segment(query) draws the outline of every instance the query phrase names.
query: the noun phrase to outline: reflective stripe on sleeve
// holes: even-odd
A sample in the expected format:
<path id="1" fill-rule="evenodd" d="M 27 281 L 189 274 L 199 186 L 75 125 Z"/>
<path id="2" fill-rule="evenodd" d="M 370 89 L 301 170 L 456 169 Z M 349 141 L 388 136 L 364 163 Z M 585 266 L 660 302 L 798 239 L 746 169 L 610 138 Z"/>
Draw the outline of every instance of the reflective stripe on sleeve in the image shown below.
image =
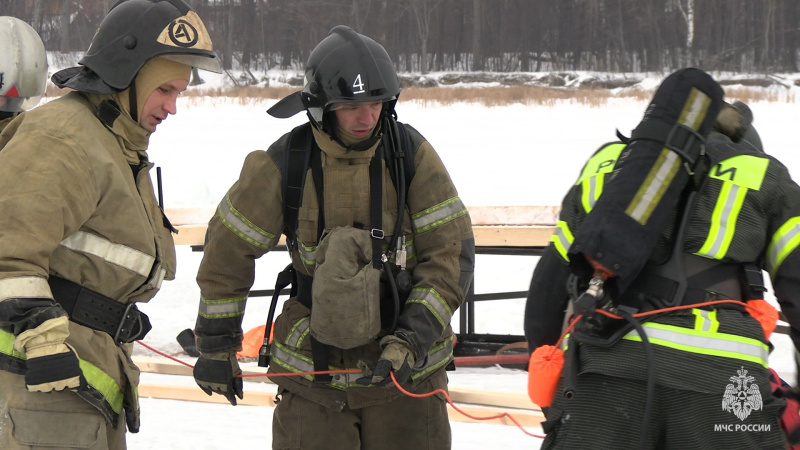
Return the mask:
<path id="1" fill-rule="evenodd" d="M 568 252 L 574 239 L 567 223 L 560 220 L 557 224 L 557 228 L 551 236 L 550 239 L 556 249 L 563 260 L 569 262 Z"/>
<path id="2" fill-rule="evenodd" d="M 19 277 L 0 279 L 0 301 L 10 298 L 53 298 L 49 285 L 45 278 L 33 276 L 26 276 L 24 277 Z"/>
<path id="3" fill-rule="evenodd" d="M 441 325 L 443 329 L 449 324 L 452 318 L 453 312 L 449 306 L 439 294 L 433 288 L 413 288 L 406 303 L 406 307 L 412 304 L 419 304 L 425 307 L 436 319 Z"/>
<path id="4" fill-rule="evenodd" d="M 421 233 L 428 231 L 467 214 L 467 209 L 462 202 L 459 197 L 454 197 L 417 213 L 411 216 L 415 235 Z"/>
<path id="5" fill-rule="evenodd" d="M 247 297 L 209 300 L 201 297 L 199 312 L 200 316 L 207 319 L 220 319 L 240 316 L 244 314 Z"/>
<path id="6" fill-rule="evenodd" d="M 130 270 L 144 277 L 148 277 L 155 261 L 155 257 L 140 251 L 121 244 L 114 243 L 104 238 L 82 231 L 77 231 L 62 241 L 59 245 L 74 251 L 93 255 L 102 259 L 105 261 Z"/>
<path id="7" fill-rule="evenodd" d="M 275 246 L 279 241 L 279 236 L 268 232 L 258 227 L 246 218 L 237 210 L 233 206 L 227 194 L 217 209 L 219 218 L 226 227 L 239 237 L 250 244 L 261 249 L 268 250 Z"/>
<path id="8" fill-rule="evenodd" d="M 800 245 L 800 217 L 793 217 L 782 225 L 773 236 L 767 250 L 766 267 L 768 272 L 772 274 L 776 273 L 785 258 Z"/>

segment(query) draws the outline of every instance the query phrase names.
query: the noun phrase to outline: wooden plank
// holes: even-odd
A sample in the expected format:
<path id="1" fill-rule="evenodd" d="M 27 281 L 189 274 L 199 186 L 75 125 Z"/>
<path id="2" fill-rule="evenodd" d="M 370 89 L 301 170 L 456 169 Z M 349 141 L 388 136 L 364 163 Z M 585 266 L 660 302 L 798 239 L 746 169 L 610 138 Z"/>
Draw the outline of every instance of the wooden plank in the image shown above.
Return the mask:
<path id="1" fill-rule="evenodd" d="M 553 206 L 533 206 L 491 207 L 469 207 L 477 247 L 546 247 L 555 228 L 559 207 Z M 202 245 L 204 241 L 208 220 L 214 215 L 214 208 L 168 208 L 165 212 L 179 232 L 174 238 L 177 245 Z M 286 244 L 282 235 L 280 244 Z"/>
<path id="2" fill-rule="evenodd" d="M 529 400 L 526 394 L 520 393 L 502 392 L 450 387 L 448 393 L 454 402 L 467 404 L 520 409 L 536 412 L 540 412 L 540 408 Z M 173 375 L 192 376 L 192 368 L 182 364 L 162 358 L 146 357 L 134 357 L 133 360 L 142 372 Z M 242 370 L 244 375 L 258 375 L 266 373 L 267 368 L 244 366 Z M 248 381 L 262 382 L 274 384 L 268 377 L 247 377 Z"/>
<path id="3" fill-rule="evenodd" d="M 473 231 L 477 247 L 546 247 L 556 227 L 550 226 L 473 226 Z M 195 224 L 175 226 L 180 232 L 173 236 L 177 245 L 200 245 L 204 243 L 206 229 L 206 225 Z M 284 236 L 281 236 L 280 244 L 285 244 Z"/>
<path id="4" fill-rule="evenodd" d="M 473 206 L 468 208 L 473 225 L 484 226 L 534 226 L 539 225 L 552 226 L 557 223 L 560 206 Z M 165 213 L 169 218 L 172 224 L 176 226 L 187 225 L 205 225 L 215 213 L 216 208 L 166 208 Z"/>
<path id="5" fill-rule="evenodd" d="M 522 427 L 540 427 L 544 417 L 541 412 L 526 410 L 515 410 L 511 411 L 495 408 L 488 408 L 464 405 L 456 405 L 459 410 L 476 418 L 469 417 L 454 409 L 449 403 L 447 408 L 450 421 L 508 425 L 517 425 L 507 416 L 511 415 Z M 202 402 L 221 404 L 228 404 L 227 399 L 221 395 L 213 395 L 209 396 L 197 387 L 188 386 L 172 385 L 140 384 L 138 390 L 139 398 L 150 398 Z M 275 407 L 274 401 L 275 393 L 256 391 L 245 391 L 243 399 L 237 399 L 237 404 L 242 405 Z M 492 419 L 481 420 L 480 418 L 492 417 L 504 413 L 507 415 Z"/>

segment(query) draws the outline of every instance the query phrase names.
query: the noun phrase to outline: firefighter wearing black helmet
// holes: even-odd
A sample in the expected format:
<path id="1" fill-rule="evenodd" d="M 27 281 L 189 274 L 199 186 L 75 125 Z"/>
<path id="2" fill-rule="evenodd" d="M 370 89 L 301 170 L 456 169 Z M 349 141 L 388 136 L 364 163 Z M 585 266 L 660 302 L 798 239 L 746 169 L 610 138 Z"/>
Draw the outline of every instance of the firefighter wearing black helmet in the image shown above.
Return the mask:
<path id="1" fill-rule="evenodd" d="M 361 370 L 356 373 L 275 377 L 279 400 L 273 418 L 273 448 L 450 448 L 450 431 L 445 401 L 440 395 L 414 399 L 398 391 L 391 377 L 413 392 L 424 393 L 447 388 L 445 368 L 452 360 L 453 335 L 449 322 L 467 293 L 474 267 L 474 242 L 468 213 L 434 148 L 413 128 L 395 121 L 394 108 L 401 89 L 389 56 L 380 44 L 348 27 L 338 26 L 313 49 L 307 63 L 304 88 L 277 103 L 267 112 L 281 119 L 305 110 L 310 120 L 273 143 L 269 150 L 252 152 L 245 160 L 239 179 L 229 190 L 209 224 L 204 256 L 197 278 L 202 294 L 195 331 L 201 355 L 193 373 L 203 391 L 225 395 L 233 405 L 243 394 L 236 353 L 242 346 L 242 322 L 247 295 L 254 281 L 254 261 L 274 248 L 285 233 L 291 253 L 297 294 L 286 301 L 274 324 L 269 360 L 270 373 Z M 394 173 L 405 164 L 391 160 L 400 149 L 411 159 L 399 179 Z M 394 305 L 394 283 L 402 287 L 405 273 L 408 289 L 399 288 L 399 303 Z"/>
<path id="2" fill-rule="evenodd" d="M 53 83 L 75 91 L 16 117 L 0 136 L 0 262 L 0 448 L 66 448 L 125 449 L 125 431 L 138 432 L 139 412 L 137 393 L 139 370 L 131 361 L 132 342 L 143 337 L 150 327 L 148 319 L 135 305 L 151 300 L 164 281 L 175 278 L 175 252 L 169 223 L 158 206 L 149 172 L 153 165 L 146 152 L 150 135 L 171 114 L 176 114 L 176 96 L 187 87 L 192 67 L 220 71 L 205 26 L 192 9 L 181 0 L 130 0 L 117 3 L 104 19 L 80 65 L 54 74 Z"/>

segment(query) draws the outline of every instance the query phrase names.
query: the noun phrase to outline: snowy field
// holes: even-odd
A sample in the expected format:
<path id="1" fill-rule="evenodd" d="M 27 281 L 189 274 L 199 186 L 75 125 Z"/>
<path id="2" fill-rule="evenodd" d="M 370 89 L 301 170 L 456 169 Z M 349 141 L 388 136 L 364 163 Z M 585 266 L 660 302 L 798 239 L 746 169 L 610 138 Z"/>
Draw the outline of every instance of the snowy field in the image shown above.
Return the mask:
<path id="1" fill-rule="evenodd" d="M 490 108 L 474 104 L 423 107 L 411 102 L 398 103 L 399 120 L 413 125 L 430 141 L 446 165 L 466 206 L 557 205 L 578 174 L 584 161 L 603 143 L 614 140 L 616 128 L 628 135 L 641 118 L 647 103 L 619 99 L 597 109 L 566 101 L 550 106 L 514 105 Z M 237 177 L 246 153 L 256 149 L 265 149 L 277 138 L 305 120 L 303 114 L 281 121 L 265 114 L 275 100 L 244 102 L 223 98 L 181 98 L 176 116 L 169 117 L 151 138 L 150 157 L 162 170 L 165 207 L 214 207 Z M 142 432 L 128 437 L 129 449 L 183 449 L 270 448 L 272 408 L 222 405 L 142 398 Z M 183 329 L 193 327 L 200 292 L 193 280 L 202 254 L 183 246 L 178 248 L 178 274 L 151 303 L 140 308 L 150 316 L 154 328 L 143 342 L 169 354 L 181 350 L 174 337 Z M 800 171 L 800 158 L 794 133 L 800 124 L 800 107 L 792 102 L 750 104 L 766 150 L 780 159 L 797 175 Z M 527 290 L 537 257 L 478 255 L 474 285 L 477 293 Z M 453 449 L 537 449 L 542 442 L 512 426 L 452 422 Z M 525 371 L 497 368 L 468 368 L 449 373 L 452 386 L 525 394 L 527 379 Z M 523 335 L 523 299 L 477 304 L 476 332 Z M 791 344 L 785 335 L 774 336 L 775 349 L 769 362 L 788 380 L 795 380 Z M 271 289 L 277 271 L 289 262 L 286 253 L 276 252 L 259 260 L 256 289 Z M 268 298 L 251 298 L 245 317 L 245 330 L 265 323 Z M 193 384 L 191 378 L 143 374 L 142 383 Z M 275 386 L 247 381 L 244 391 L 273 390 Z M 137 344 L 136 355 L 156 356 Z M 797 87 L 786 89 L 786 95 L 793 96 Z M 215 79 L 204 73 L 205 80 Z"/>

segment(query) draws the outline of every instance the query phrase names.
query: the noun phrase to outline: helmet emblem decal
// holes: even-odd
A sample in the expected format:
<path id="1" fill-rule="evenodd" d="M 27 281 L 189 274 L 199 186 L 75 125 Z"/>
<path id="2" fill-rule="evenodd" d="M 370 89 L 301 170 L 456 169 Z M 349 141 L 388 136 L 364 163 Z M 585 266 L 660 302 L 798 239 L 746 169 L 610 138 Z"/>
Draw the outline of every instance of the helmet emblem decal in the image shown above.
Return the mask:
<path id="1" fill-rule="evenodd" d="M 364 87 L 365 85 L 362 81 L 362 77 L 360 73 L 356 76 L 356 78 L 352 86 L 354 90 L 353 93 L 354 94 L 364 93 L 365 91 Z"/>
<path id="2" fill-rule="evenodd" d="M 180 47 L 192 47 L 198 42 L 198 33 L 194 26 L 184 19 L 178 19 L 169 24 L 169 38 L 174 44 Z"/>

